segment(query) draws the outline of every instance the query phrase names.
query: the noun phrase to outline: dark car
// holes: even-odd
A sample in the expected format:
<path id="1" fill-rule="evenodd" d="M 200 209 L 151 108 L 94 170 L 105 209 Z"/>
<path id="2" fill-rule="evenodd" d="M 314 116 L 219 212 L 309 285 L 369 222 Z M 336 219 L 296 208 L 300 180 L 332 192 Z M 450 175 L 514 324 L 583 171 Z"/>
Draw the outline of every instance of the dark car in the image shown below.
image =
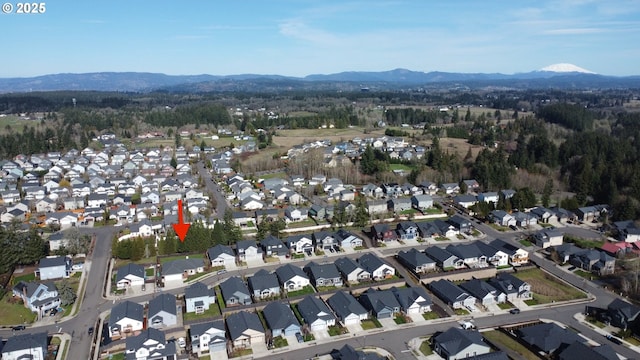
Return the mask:
<path id="1" fill-rule="evenodd" d="M 300 335 L 302 334 L 298 332 L 294 335 L 296 336 L 297 340 L 299 343 L 303 343 L 304 341 L 304 339 L 302 335 Z"/>
<path id="2" fill-rule="evenodd" d="M 55 316 L 58 312 L 58 310 L 56 309 L 52 309 L 51 311 L 50 309 L 49 315 L 51 316 Z"/>
<path id="3" fill-rule="evenodd" d="M 520 313 L 520 309 L 518 308 L 514 308 L 509 311 L 512 314 L 518 314 Z"/>
<path id="4" fill-rule="evenodd" d="M 94 331 L 94 327 L 89 327 L 88 330 L 88 334 L 89 336 L 93 335 Z"/>
<path id="5" fill-rule="evenodd" d="M 19 331 L 24 330 L 27 328 L 23 325 L 19 325 L 12 327 L 13 332 L 14 331 Z"/>
<path id="6" fill-rule="evenodd" d="M 605 337 L 612 342 L 619 345 L 623 343 L 622 342 L 619 338 L 615 337 L 610 334 L 605 335 Z"/>

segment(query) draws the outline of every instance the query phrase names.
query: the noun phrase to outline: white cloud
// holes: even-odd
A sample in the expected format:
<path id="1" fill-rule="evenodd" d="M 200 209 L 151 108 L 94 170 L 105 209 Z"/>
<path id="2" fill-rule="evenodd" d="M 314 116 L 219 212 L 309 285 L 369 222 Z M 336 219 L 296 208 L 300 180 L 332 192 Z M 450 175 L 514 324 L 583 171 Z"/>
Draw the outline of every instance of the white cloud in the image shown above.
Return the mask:
<path id="1" fill-rule="evenodd" d="M 548 35 L 585 35 L 599 33 L 603 33 L 608 31 L 607 29 L 599 28 L 564 28 L 560 29 L 556 29 L 546 30 L 541 33 Z"/>

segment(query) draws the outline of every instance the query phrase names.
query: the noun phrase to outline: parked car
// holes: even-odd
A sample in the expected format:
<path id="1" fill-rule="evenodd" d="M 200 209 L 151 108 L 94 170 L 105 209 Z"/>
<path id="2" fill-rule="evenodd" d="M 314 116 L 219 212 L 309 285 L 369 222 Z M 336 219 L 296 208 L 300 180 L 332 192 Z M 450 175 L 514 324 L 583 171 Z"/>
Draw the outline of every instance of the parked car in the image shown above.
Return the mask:
<path id="1" fill-rule="evenodd" d="M 461 324 L 460 324 L 463 329 L 467 330 L 471 329 L 475 329 L 475 325 L 472 323 L 468 321 L 463 321 L 465 322 L 461 322 Z"/>
<path id="2" fill-rule="evenodd" d="M 614 335 L 608 334 L 604 336 L 612 342 L 619 345 L 623 343 L 622 342 L 619 338 L 612 336 Z"/>
<path id="3" fill-rule="evenodd" d="M 49 313 L 49 316 L 55 316 L 58 312 L 58 310 L 54 308 L 55 309 L 51 309 Z"/>
<path id="4" fill-rule="evenodd" d="M 518 314 L 520 313 L 520 309 L 518 308 L 514 308 L 510 310 L 510 313 L 513 314 Z"/>
<path id="5" fill-rule="evenodd" d="M 19 325 L 12 327 L 13 332 L 14 331 L 19 331 L 24 330 L 27 328 L 23 325 Z"/>
<path id="6" fill-rule="evenodd" d="M 294 335 L 296 336 L 297 340 L 299 343 L 303 343 L 304 341 L 304 339 L 302 335 L 300 335 L 302 334 L 298 332 Z"/>
<path id="7" fill-rule="evenodd" d="M 93 335 L 94 331 L 94 327 L 89 327 L 88 330 L 88 334 L 89 336 Z"/>

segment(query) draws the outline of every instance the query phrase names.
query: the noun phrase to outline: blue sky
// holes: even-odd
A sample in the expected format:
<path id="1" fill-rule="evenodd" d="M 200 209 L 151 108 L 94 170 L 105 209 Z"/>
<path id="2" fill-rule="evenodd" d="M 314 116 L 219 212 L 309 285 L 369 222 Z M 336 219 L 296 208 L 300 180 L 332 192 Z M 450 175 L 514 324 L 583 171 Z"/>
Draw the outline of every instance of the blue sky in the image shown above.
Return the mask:
<path id="1" fill-rule="evenodd" d="M 18 77 L 57 73 L 76 73 L 110 71 L 159 72 L 169 74 L 210 74 L 221 75 L 250 73 L 298 76 L 346 71 L 377 71 L 405 68 L 418 71 L 479 72 L 515 73 L 536 70 L 555 63 L 571 63 L 595 72 L 608 75 L 640 75 L 640 0 L 490 1 L 422 0 L 314 1 L 296 0 L 230 1 L 99 0 L 83 1 L 57 0 L 46 2 L 45 14 L 0 14 L 3 56 L 0 65 L 0 77 Z"/>

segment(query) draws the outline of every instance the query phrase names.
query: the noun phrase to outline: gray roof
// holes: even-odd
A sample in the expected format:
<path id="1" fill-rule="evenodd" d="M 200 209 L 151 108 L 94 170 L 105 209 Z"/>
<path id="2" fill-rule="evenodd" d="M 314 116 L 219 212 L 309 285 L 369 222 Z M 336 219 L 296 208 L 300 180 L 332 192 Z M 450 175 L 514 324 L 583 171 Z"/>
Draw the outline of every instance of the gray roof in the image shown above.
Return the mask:
<path id="1" fill-rule="evenodd" d="M 263 312 L 264 318 L 267 324 L 270 329 L 284 329 L 292 325 L 300 327 L 300 324 L 292 310 L 290 306 L 286 304 L 279 302 L 271 302 L 266 306 L 264 307 Z"/>
<path id="2" fill-rule="evenodd" d="M 220 284 L 220 289 L 225 300 L 225 301 L 229 298 L 235 296 L 239 293 L 244 294 L 248 297 L 251 295 L 247 286 L 240 277 L 236 276 L 232 276 Z"/>
<path id="3" fill-rule="evenodd" d="M 338 360 L 380 360 L 387 358 L 382 356 L 375 352 L 366 352 L 359 350 L 354 349 L 351 345 L 345 344 L 343 347 L 336 351 L 331 354 L 332 358 Z"/>
<path id="4" fill-rule="evenodd" d="M 53 257 L 49 258 L 49 257 L 41 259 L 39 263 L 39 267 L 42 268 L 51 267 L 64 266 L 71 263 L 71 259 L 65 256 L 55 256 L 57 257 Z"/>
<path id="5" fill-rule="evenodd" d="M 432 305 L 432 301 L 426 291 L 423 287 L 417 287 L 397 288 L 393 287 L 391 290 L 400 304 L 402 309 L 406 310 L 420 297 L 425 299 L 419 304 L 422 306 L 428 306 Z"/>
<path id="6" fill-rule="evenodd" d="M 162 265 L 162 274 L 165 275 L 179 274 L 183 273 L 187 270 L 193 269 L 197 269 L 199 267 L 204 267 L 204 263 L 203 259 L 199 258 L 191 258 L 187 259 L 179 259 L 167 262 Z"/>
<path id="7" fill-rule="evenodd" d="M 432 247 L 427 247 L 424 252 L 427 255 L 438 262 L 442 263 L 452 257 L 457 259 L 457 257 L 446 250 L 437 246 L 430 246 Z"/>
<path id="8" fill-rule="evenodd" d="M 438 344 L 448 355 L 455 355 L 466 348 L 474 344 L 488 347 L 488 345 L 484 342 L 481 334 L 477 331 L 466 330 L 456 327 L 452 327 L 433 338 L 433 342 Z"/>
<path id="9" fill-rule="evenodd" d="M 447 251 L 461 259 L 465 259 L 479 257 L 483 255 L 483 253 L 478 247 L 475 243 L 471 243 L 467 244 L 463 244 L 449 245 L 446 248 Z"/>
<path id="10" fill-rule="evenodd" d="M 371 288 L 366 291 L 360 296 L 360 301 L 365 307 L 370 309 L 376 314 L 383 310 L 383 309 L 388 308 L 392 311 L 400 310 L 401 306 L 393 292 L 390 290 L 376 290 Z"/>
<path id="11" fill-rule="evenodd" d="M 327 321 L 335 318 L 331 311 L 325 303 L 317 297 L 309 295 L 299 302 L 297 304 L 298 310 L 301 316 L 302 316 L 306 323 L 310 324 L 314 323 L 317 319 L 321 319 Z M 320 313 L 325 313 L 321 316 Z"/>
<path id="12" fill-rule="evenodd" d="M 265 330 L 257 314 L 252 312 L 241 311 L 229 315 L 226 319 L 226 324 L 228 328 L 231 340 L 235 340 L 242 336 L 243 332 L 249 329 L 255 330 L 260 332 L 264 332 Z"/>
<path id="13" fill-rule="evenodd" d="M 32 282 L 27 282 L 21 281 L 14 286 L 13 290 L 25 294 L 28 298 L 32 297 L 39 288 L 40 290 L 36 297 L 39 298 L 41 292 L 46 290 L 51 291 L 58 290 L 54 282 L 46 282 L 42 283 Z M 44 289 L 41 289 L 43 285 Z M 49 301 L 51 299 L 46 299 Z"/>
<path id="14" fill-rule="evenodd" d="M 351 273 L 355 270 L 360 268 L 361 269 L 363 268 L 354 260 L 350 258 L 344 257 L 342 257 L 335 260 L 334 259 L 334 263 L 338 270 L 339 271 L 344 275 L 350 274 Z"/>
<path id="15" fill-rule="evenodd" d="M 468 295 L 464 290 L 450 281 L 445 279 L 439 279 L 441 280 L 434 281 L 429 284 L 430 289 L 439 297 L 448 303 L 454 303 L 460 300 Z"/>
<path id="16" fill-rule="evenodd" d="M 207 252 L 208 258 L 212 260 L 215 259 L 222 254 L 227 254 L 233 257 L 235 257 L 235 255 L 233 251 L 229 246 L 218 244 L 208 249 Z"/>
<path id="17" fill-rule="evenodd" d="M 489 280 L 489 283 L 493 286 L 498 290 L 503 292 L 507 294 L 512 293 L 521 287 L 525 282 L 522 280 L 509 273 L 501 272 L 496 275 L 496 277 Z M 509 287 L 512 287 L 512 290 L 509 290 Z"/>
<path id="18" fill-rule="evenodd" d="M 279 288 L 279 284 L 278 279 L 276 274 L 270 273 L 263 269 L 261 269 L 252 276 L 248 278 L 248 284 L 253 291 L 260 290 L 275 288 Z"/>
<path id="19" fill-rule="evenodd" d="M 110 318 L 109 320 L 110 324 L 114 324 L 119 321 L 126 318 L 142 321 L 144 317 L 143 311 L 144 309 L 143 305 L 126 300 L 118 304 L 117 304 L 112 308 Z"/>
<path id="20" fill-rule="evenodd" d="M 479 279 L 473 279 L 468 281 L 467 281 L 460 284 L 460 287 L 466 291 L 470 294 L 479 299 L 482 299 L 489 294 L 494 293 L 498 294 L 502 292 L 498 290 L 487 282 Z"/>
<path id="21" fill-rule="evenodd" d="M 558 356 L 559 360 L 587 359 L 592 360 L 618 360 L 619 358 L 613 349 L 609 345 L 605 344 L 600 346 L 592 347 L 581 342 L 574 342 L 561 351 Z"/>
<path id="22" fill-rule="evenodd" d="M 367 310 L 350 294 L 344 291 L 338 291 L 327 300 L 327 302 L 331 308 L 335 311 L 339 318 L 343 319 L 352 314 L 356 314 L 358 315 L 367 313 Z"/>
<path id="23" fill-rule="evenodd" d="M 514 255 L 520 248 L 517 247 L 501 239 L 495 239 L 489 243 L 489 245 L 498 250 L 502 251 L 507 254 L 510 255 Z"/>
<path id="24" fill-rule="evenodd" d="M 21 350 L 27 349 L 42 348 L 43 353 L 47 354 L 47 347 L 48 341 L 46 332 L 38 332 L 40 333 L 26 334 L 21 334 L 13 336 L 8 338 L 6 343 L 2 349 L 2 351 L 6 353 Z"/>
<path id="25" fill-rule="evenodd" d="M 616 311 L 622 314 L 628 320 L 633 320 L 640 312 L 640 307 L 630 303 L 616 297 L 606 308 L 610 311 Z"/>
<path id="26" fill-rule="evenodd" d="M 427 256 L 422 252 L 419 251 L 414 248 L 409 249 L 411 250 L 406 251 L 402 251 L 398 252 L 397 256 L 400 261 L 412 267 L 422 266 L 428 264 L 433 264 L 436 262 Z"/>
<path id="27" fill-rule="evenodd" d="M 296 266 L 290 264 L 286 264 L 277 268 L 275 271 L 276 274 L 281 283 L 283 283 L 291 279 L 296 276 L 299 276 L 304 278 L 309 279 L 308 275 L 300 268 Z"/>
<path id="28" fill-rule="evenodd" d="M 185 299 L 195 298 L 202 297 L 211 296 L 215 296 L 215 292 L 214 289 L 210 289 L 204 284 L 200 282 L 196 282 L 191 285 L 185 289 L 184 295 Z"/>
<path id="29" fill-rule="evenodd" d="M 129 263 L 117 269 L 116 282 L 121 280 L 125 278 L 125 276 L 130 274 L 139 277 L 143 279 L 145 278 L 145 271 L 143 266 L 138 264 L 133 263 Z"/>
<path id="30" fill-rule="evenodd" d="M 377 269 L 386 264 L 382 259 L 372 253 L 366 253 L 358 258 L 358 262 L 362 268 L 372 273 Z"/>
<path id="31" fill-rule="evenodd" d="M 311 274 L 311 275 L 315 280 L 320 279 L 327 279 L 340 278 L 340 275 L 334 263 L 322 264 L 318 264 L 311 262 L 305 267 Z"/>
<path id="32" fill-rule="evenodd" d="M 251 247 L 254 247 L 258 249 L 258 253 L 262 253 L 260 248 L 254 240 L 241 240 L 236 243 L 236 247 L 238 251 L 239 254 L 241 250 L 245 250 Z"/>
<path id="33" fill-rule="evenodd" d="M 171 294 L 167 293 L 163 293 L 155 297 L 149 301 L 148 308 L 149 319 L 150 318 L 159 313 L 163 311 L 173 315 L 177 315 L 176 295 Z"/>
<path id="34" fill-rule="evenodd" d="M 524 327 L 515 331 L 524 342 L 541 350 L 547 353 L 551 353 L 557 350 L 564 345 L 569 345 L 576 341 L 583 342 L 588 341 L 582 338 L 572 331 L 561 327 L 555 323 L 541 323 L 541 324 Z"/>
<path id="35" fill-rule="evenodd" d="M 190 325 L 190 334 L 192 337 L 196 335 L 199 336 L 207 332 L 208 329 L 214 328 L 222 331 L 223 333 L 225 330 L 225 325 L 223 320 L 218 320 L 216 321 L 207 322 L 203 323 L 199 323 Z"/>

